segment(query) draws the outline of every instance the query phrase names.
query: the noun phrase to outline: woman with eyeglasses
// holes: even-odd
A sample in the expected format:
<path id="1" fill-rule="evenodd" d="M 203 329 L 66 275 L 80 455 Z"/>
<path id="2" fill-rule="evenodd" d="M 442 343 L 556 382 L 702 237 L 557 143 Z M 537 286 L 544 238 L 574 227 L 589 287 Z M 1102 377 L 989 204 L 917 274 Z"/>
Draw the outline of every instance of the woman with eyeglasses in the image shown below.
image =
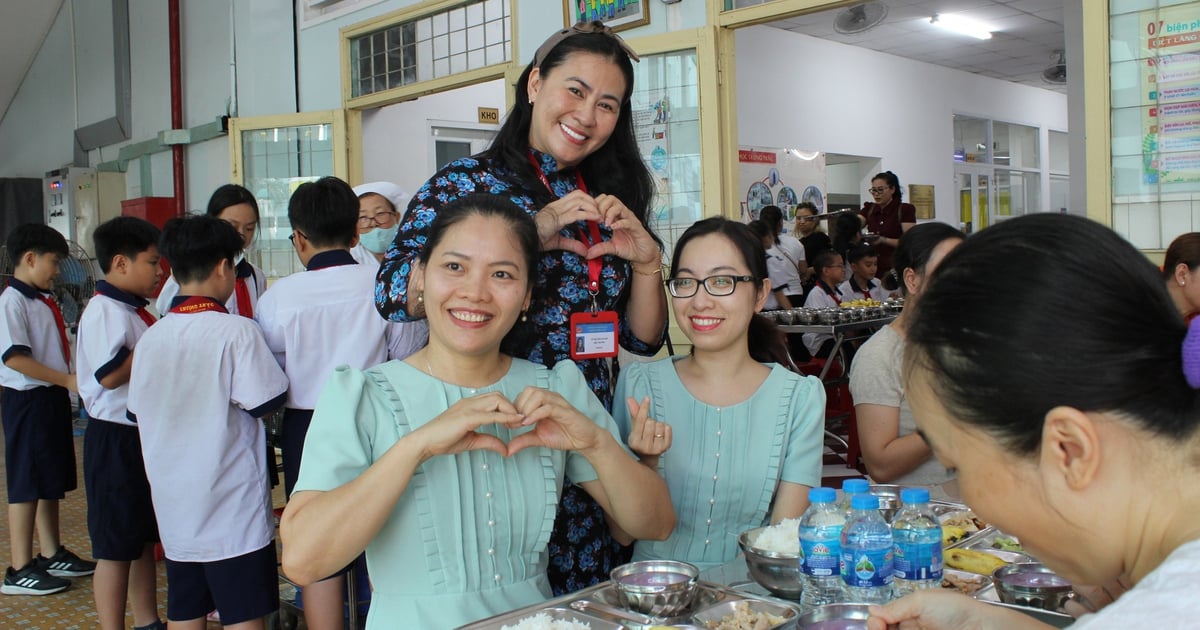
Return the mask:
<path id="1" fill-rule="evenodd" d="M 387 250 L 397 234 L 400 214 L 410 196 L 394 183 L 381 181 L 357 185 L 353 189 L 359 200 L 359 214 L 357 227 L 359 238 L 358 243 L 350 252 L 359 263 L 377 266 L 381 263 Z"/>
<path id="2" fill-rule="evenodd" d="M 508 196 L 535 219 L 542 245 L 527 317 L 534 331 L 528 340 L 504 346 L 505 352 L 549 367 L 575 356 L 588 384 L 607 409 L 612 407 L 613 362 L 618 345 L 635 355 L 654 356 L 663 343 L 668 318 L 662 282 L 661 244 L 646 221 L 654 186 L 634 137 L 630 98 L 633 91 L 635 52 L 600 21 L 560 30 L 542 44 L 516 83 L 513 107 L 488 151 L 447 164 L 417 191 L 381 267 L 376 288 L 376 304 L 382 315 L 399 322 L 424 317 L 423 307 L 409 287 L 415 262 L 423 250 L 430 225 L 443 205 L 474 191 Z M 601 509 L 574 484 L 568 483 L 550 546 L 550 576 L 555 595 L 575 591 L 608 578 L 608 572 L 620 562 L 621 549 L 610 538 Z M 612 334 L 600 337 L 597 350 L 580 356 L 574 351 L 581 323 L 598 311 Z"/>
<path id="3" fill-rule="evenodd" d="M 885 171 L 874 176 L 871 181 L 870 193 L 874 202 L 866 202 L 860 214 L 862 224 L 866 226 L 868 233 L 872 235 L 869 239 L 879 254 L 876 277 L 881 278 L 892 269 L 892 261 L 894 253 L 904 232 L 916 225 L 916 211 L 915 206 L 901 202 L 903 194 L 898 177 L 892 171 Z"/>
<path id="4" fill-rule="evenodd" d="M 820 380 L 790 372 L 783 334 L 759 314 L 770 290 L 762 242 L 744 224 L 718 217 L 703 220 L 688 228 L 676 243 L 668 284 L 677 323 L 693 345 L 689 355 L 624 366 L 619 377 L 614 418 L 633 453 L 666 480 L 678 522 L 667 541 L 637 541 L 633 559 L 670 559 L 687 561 L 705 569 L 729 561 L 738 553 L 737 534 L 762 525 L 800 516 L 808 505 L 807 492 L 821 480 L 825 397 Z"/>

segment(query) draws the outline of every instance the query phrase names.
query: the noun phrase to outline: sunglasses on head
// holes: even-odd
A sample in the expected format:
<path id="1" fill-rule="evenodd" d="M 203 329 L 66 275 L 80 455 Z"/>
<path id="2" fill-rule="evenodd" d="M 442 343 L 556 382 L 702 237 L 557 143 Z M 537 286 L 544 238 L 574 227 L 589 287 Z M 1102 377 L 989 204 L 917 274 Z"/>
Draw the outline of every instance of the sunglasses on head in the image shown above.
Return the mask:
<path id="1" fill-rule="evenodd" d="M 591 34 L 596 33 L 605 35 L 615 40 L 632 61 L 639 62 L 639 55 L 618 35 L 608 26 L 599 21 L 583 22 L 581 21 L 570 27 L 559 31 L 548 38 L 536 51 L 533 60 L 533 67 L 539 67 L 549 53 L 562 41 L 576 34 Z"/>

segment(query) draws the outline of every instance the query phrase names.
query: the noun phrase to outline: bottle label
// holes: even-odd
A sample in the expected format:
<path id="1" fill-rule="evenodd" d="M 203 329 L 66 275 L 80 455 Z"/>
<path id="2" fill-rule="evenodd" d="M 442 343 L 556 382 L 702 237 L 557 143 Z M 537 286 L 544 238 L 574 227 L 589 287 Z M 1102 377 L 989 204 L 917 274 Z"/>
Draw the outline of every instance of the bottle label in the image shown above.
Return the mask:
<path id="1" fill-rule="evenodd" d="M 897 532 L 894 554 L 895 577 L 908 580 L 941 580 L 943 573 L 942 555 L 943 551 L 938 530 L 932 529 L 932 537 L 926 531 Z M 930 539 L 936 535 L 938 539 L 930 542 Z M 900 540 L 905 537 L 909 540 Z"/>
<path id="2" fill-rule="evenodd" d="M 843 580 L 848 586 L 863 588 L 886 586 L 893 583 L 893 550 L 890 546 L 885 548 L 871 549 L 846 549 L 842 551 L 841 567 Z"/>
<path id="3" fill-rule="evenodd" d="M 840 540 L 842 526 L 829 526 L 827 527 L 802 527 L 800 536 L 801 554 L 800 562 L 802 571 L 807 575 L 817 577 L 835 577 L 839 574 Z"/>

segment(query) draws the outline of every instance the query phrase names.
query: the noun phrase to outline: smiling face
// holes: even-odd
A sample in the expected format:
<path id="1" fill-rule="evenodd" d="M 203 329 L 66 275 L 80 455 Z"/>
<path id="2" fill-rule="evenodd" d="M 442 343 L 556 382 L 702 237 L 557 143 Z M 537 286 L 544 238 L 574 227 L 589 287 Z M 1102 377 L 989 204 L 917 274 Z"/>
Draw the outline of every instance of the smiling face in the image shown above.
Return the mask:
<path id="1" fill-rule="evenodd" d="M 227 222 L 237 229 L 243 240 L 243 247 L 248 248 L 253 240 L 258 226 L 258 216 L 253 207 L 247 203 L 240 203 L 223 209 L 217 217 Z"/>
<path id="2" fill-rule="evenodd" d="M 732 294 L 723 296 L 711 296 L 703 286 L 699 286 L 695 295 L 687 298 L 671 298 L 677 323 L 691 341 L 696 351 L 717 351 L 736 346 L 746 350 L 748 329 L 752 316 L 762 308 L 767 298 L 767 290 L 750 282 L 737 282 Z M 717 232 L 700 236 L 689 241 L 679 254 L 675 277 L 701 280 L 716 275 L 749 276 L 752 272 L 739 249 L 726 237 Z"/>
<path id="3" fill-rule="evenodd" d="M 429 256 L 429 260 L 417 276 L 416 288 L 421 291 L 430 329 L 430 345 L 438 344 L 456 355 L 478 356 L 499 352 L 500 343 L 513 326 L 522 311 L 528 308 L 531 292 L 530 271 L 527 267 L 526 257 L 507 222 L 500 218 L 472 214 L 448 228 Z"/>
<path id="4" fill-rule="evenodd" d="M 534 68 L 529 75 L 527 96 L 533 105 L 529 136 L 530 147 L 554 157 L 560 167 L 576 166 L 608 141 L 617 123 L 626 88 L 626 81 L 619 66 L 606 57 L 589 53 L 578 52 L 568 55 L 563 62 L 543 75 L 540 68 Z"/>

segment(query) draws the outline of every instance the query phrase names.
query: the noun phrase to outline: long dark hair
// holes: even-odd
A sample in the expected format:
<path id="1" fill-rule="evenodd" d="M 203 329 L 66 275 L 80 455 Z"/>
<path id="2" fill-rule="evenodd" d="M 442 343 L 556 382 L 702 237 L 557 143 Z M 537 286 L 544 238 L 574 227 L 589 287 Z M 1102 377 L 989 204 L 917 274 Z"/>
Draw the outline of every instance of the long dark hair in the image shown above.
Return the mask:
<path id="1" fill-rule="evenodd" d="M 766 254 L 761 241 L 745 224 L 720 217 L 713 217 L 696 222 L 681 235 L 676 243 L 671 263 L 670 278 L 676 277 L 681 254 L 689 242 L 698 237 L 711 234 L 719 234 L 731 242 L 743 257 L 757 288 L 761 288 L 767 277 Z M 756 312 L 751 318 L 748 329 L 748 352 L 754 360 L 764 363 L 777 363 L 790 369 L 794 367 L 787 350 L 786 335 L 772 322 Z"/>
<path id="2" fill-rule="evenodd" d="M 1030 457 L 1039 451 L 1046 413 L 1059 405 L 1087 412 L 1111 412 L 1116 418 L 1182 446 L 1200 426 L 1200 396 L 1185 380 L 1181 349 L 1187 330 L 1154 265 L 1112 230 L 1082 217 L 1058 214 L 1035 214 L 1008 220 L 970 237 L 942 261 L 921 297 L 907 335 L 906 373 L 926 369 L 934 392 L 952 418 L 985 431 L 1016 454 Z M 1001 273 L 1015 262 L 1037 274 Z"/>
<path id="3" fill-rule="evenodd" d="M 637 217 L 657 241 L 647 219 L 654 188 L 652 177 L 641 156 L 634 134 L 630 99 L 634 84 L 634 74 L 630 58 L 615 38 L 602 33 L 577 33 L 564 39 L 547 53 L 539 68 L 544 77 L 576 52 L 598 55 L 617 65 L 625 78 L 626 86 L 615 128 L 607 142 L 583 160 L 578 167 L 591 192 L 612 194 L 621 200 Z M 534 63 L 530 62 L 514 86 L 514 105 L 485 155 L 501 164 L 528 184 L 539 206 L 555 200 L 540 182 L 529 161 L 529 134 L 532 118 L 533 106 L 529 101 L 527 88 Z"/>
<path id="4" fill-rule="evenodd" d="M 871 181 L 880 180 L 885 181 L 886 185 L 895 190 L 893 197 L 898 201 L 903 202 L 903 194 L 898 177 L 891 170 L 879 173 L 872 177 Z"/>
<path id="5" fill-rule="evenodd" d="M 253 210 L 256 223 L 260 221 L 260 213 L 256 198 L 248 189 L 236 184 L 226 184 L 217 188 L 210 197 L 206 211 L 207 216 L 218 217 L 228 207 L 241 204 L 248 204 Z"/>
<path id="6" fill-rule="evenodd" d="M 858 215 L 850 213 L 846 213 L 838 216 L 835 224 L 836 233 L 834 235 L 832 243 L 833 250 L 842 255 L 843 259 L 847 257 L 850 248 L 852 244 L 851 239 L 854 234 L 858 234 L 862 228 L 862 224 Z"/>
<path id="7" fill-rule="evenodd" d="M 910 268 L 919 274 L 925 274 L 925 267 L 937 246 L 949 239 L 961 240 L 965 237 L 962 232 L 945 223 L 931 222 L 916 225 L 903 234 L 893 257 L 893 267 L 881 280 L 882 287 L 890 291 L 900 290 L 907 296 L 908 290 L 903 280 L 905 270 Z"/>
<path id="8" fill-rule="evenodd" d="M 779 235 L 783 228 L 783 215 L 782 210 L 777 206 L 771 204 L 761 207 L 759 217 L 770 228 L 772 240 L 775 244 L 779 244 L 780 240 Z"/>

